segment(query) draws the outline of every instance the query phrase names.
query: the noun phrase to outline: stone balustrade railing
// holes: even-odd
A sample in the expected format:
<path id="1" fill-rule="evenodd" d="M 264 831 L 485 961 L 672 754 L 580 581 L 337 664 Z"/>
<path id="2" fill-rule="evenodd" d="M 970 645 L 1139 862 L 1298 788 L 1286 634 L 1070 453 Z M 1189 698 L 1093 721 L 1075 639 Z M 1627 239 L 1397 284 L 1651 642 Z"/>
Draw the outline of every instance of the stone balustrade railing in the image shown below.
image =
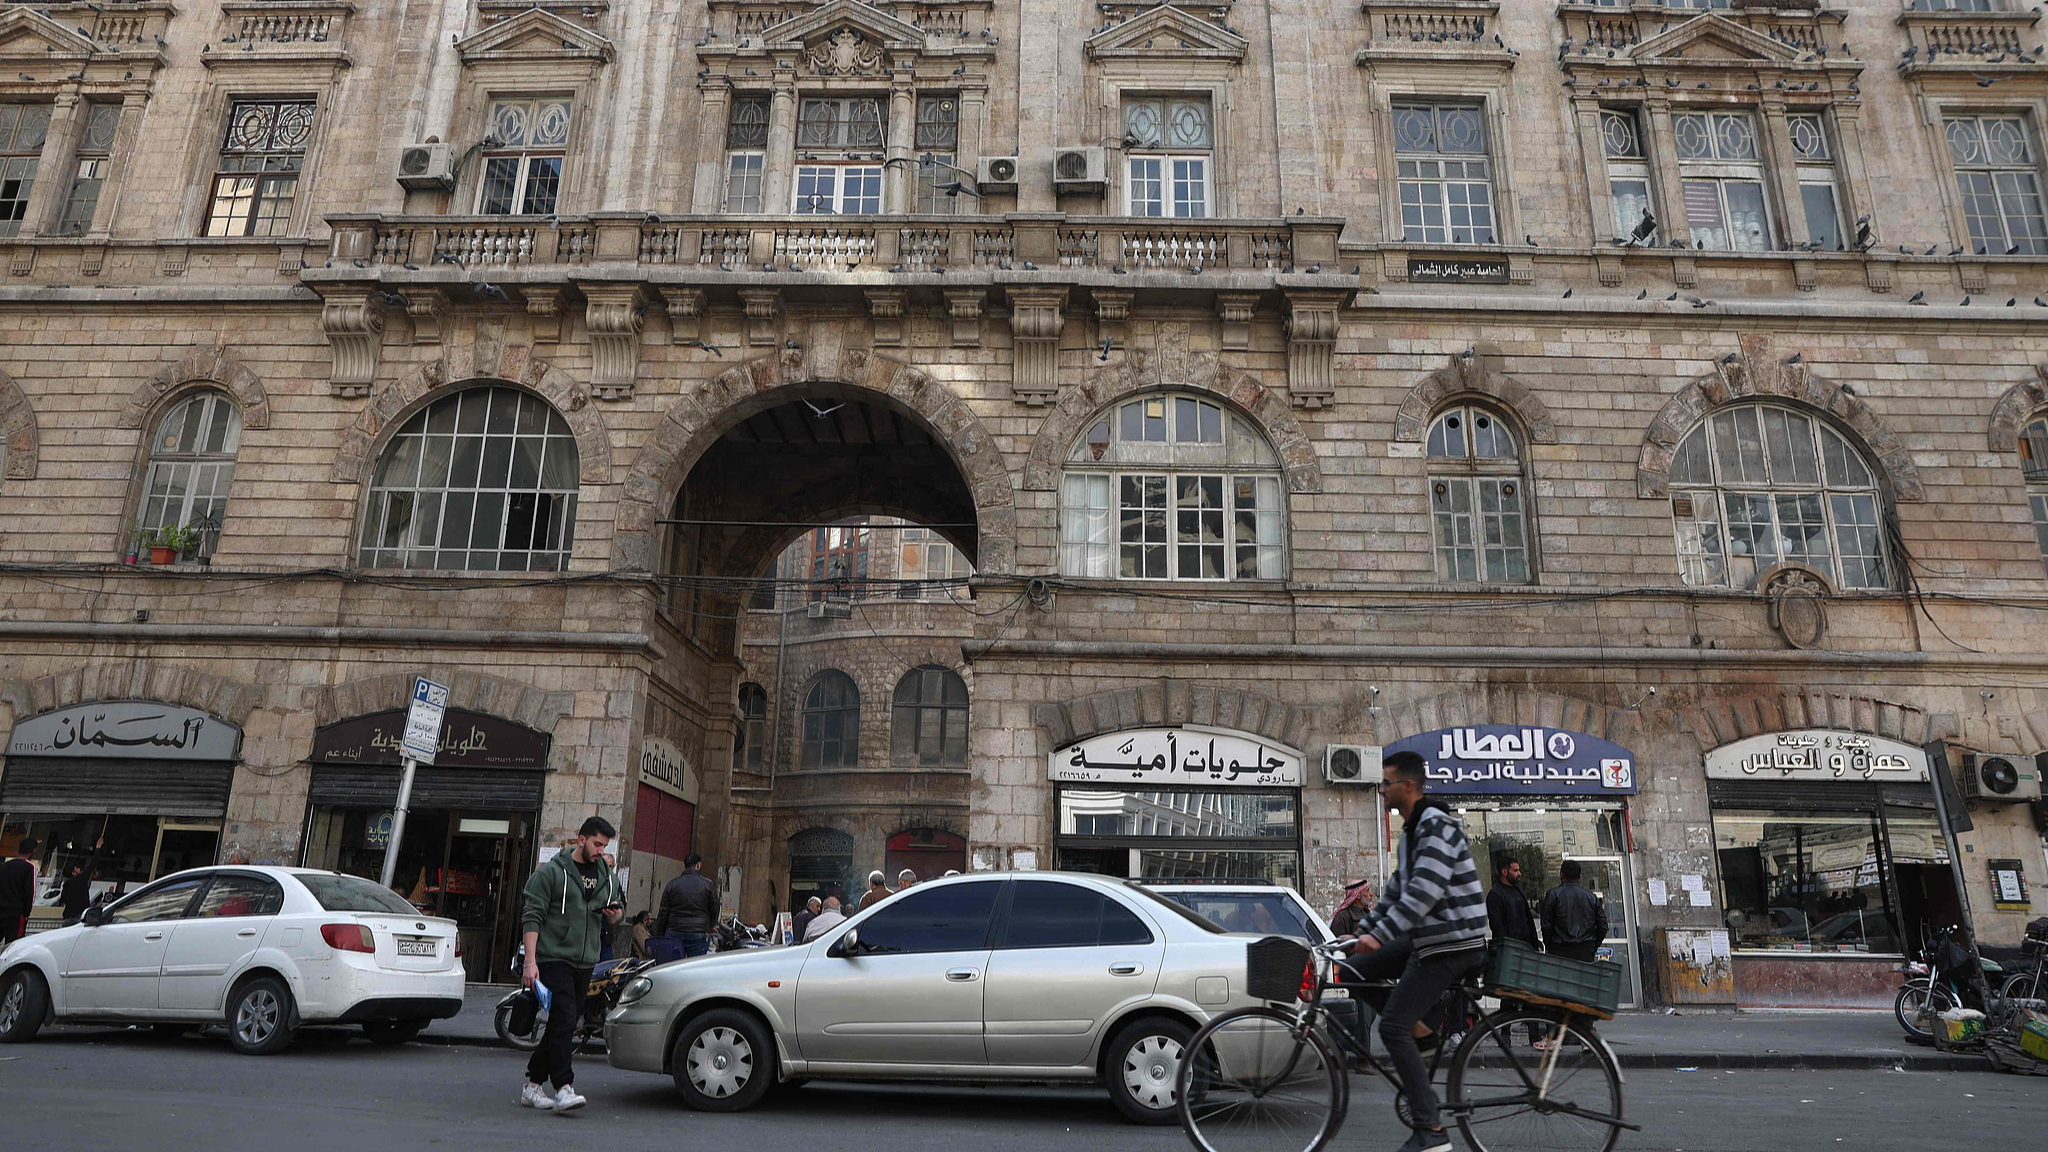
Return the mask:
<path id="1" fill-rule="evenodd" d="M 1625 51 L 1685 21 L 1709 11 L 1803 53 L 1840 53 L 1844 13 L 1825 7 L 1812 8 L 1693 3 L 1602 3 L 1595 0 L 1561 3 L 1557 12 L 1566 36 L 1571 39 L 1571 51 L 1581 55 L 1608 50 Z"/>

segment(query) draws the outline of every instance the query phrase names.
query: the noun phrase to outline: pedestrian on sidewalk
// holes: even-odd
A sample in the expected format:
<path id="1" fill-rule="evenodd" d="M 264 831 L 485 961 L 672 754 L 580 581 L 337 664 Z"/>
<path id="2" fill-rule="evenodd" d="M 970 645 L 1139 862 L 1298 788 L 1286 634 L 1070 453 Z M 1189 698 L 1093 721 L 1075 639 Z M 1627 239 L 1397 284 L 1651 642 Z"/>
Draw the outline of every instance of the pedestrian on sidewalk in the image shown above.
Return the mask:
<path id="1" fill-rule="evenodd" d="M 791 941 L 800 943 L 805 940 L 808 927 L 823 910 L 823 902 L 818 896 L 812 896 L 807 901 L 803 909 L 793 917 L 791 931 Z"/>
<path id="2" fill-rule="evenodd" d="M 835 896 L 825 898 L 823 910 L 809 922 L 802 940 L 807 941 L 815 939 L 839 924 L 844 923 L 847 918 L 842 912 L 839 899 Z"/>
<path id="3" fill-rule="evenodd" d="M 1519 886 L 1523 873 L 1521 863 L 1506 851 L 1496 851 L 1491 858 L 1496 881 L 1488 893 L 1486 902 L 1490 933 L 1494 940 L 1515 939 L 1537 949 L 1541 948 L 1534 916 L 1528 899 Z M 1531 1021 L 1525 1030 L 1531 1045 L 1540 1045 L 1543 1025 Z"/>
<path id="4" fill-rule="evenodd" d="M 1333 914 L 1329 926 L 1334 935 L 1339 937 L 1354 936 L 1358 934 L 1360 922 L 1374 905 L 1375 898 L 1371 883 L 1368 879 L 1360 879 L 1349 883 L 1345 886 L 1343 899 Z"/>
<path id="5" fill-rule="evenodd" d="M 859 901 L 858 910 L 863 911 L 894 893 L 886 884 L 886 878 L 882 870 L 873 870 L 868 876 L 868 890 Z"/>
<path id="6" fill-rule="evenodd" d="M 32 858 L 40 843 L 32 837 L 26 837 L 18 843 L 15 858 L 0 864 L 0 948 L 26 935 L 27 920 L 31 912 L 36 894 L 37 870 Z"/>
<path id="7" fill-rule="evenodd" d="M 721 900 L 715 884 L 701 873 L 702 857 L 692 851 L 684 859 L 685 871 L 665 887 L 652 933 L 656 936 L 665 936 L 679 943 L 684 959 L 708 954 Z"/>
<path id="8" fill-rule="evenodd" d="M 593 815 L 582 823 L 574 849 L 559 852 L 536 869 L 524 887 L 522 921 L 524 956 L 523 983 L 530 990 L 544 984 L 552 998 L 543 1035 L 528 1063 L 520 1104 L 528 1107 L 565 1112 L 584 1106 L 586 1098 L 574 1091 L 572 1057 L 587 984 L 600 952 L 601 923 L 617 923 L 623 915 L 622 895 L 615 872 L 604 855 L 616 830 L 607 820 Z M 544 1085 L 550 1082 L 556 1091 L 551 1099 Z"/>
<path id="9" fill-rule="evenodd" d="M 87 860 L 71 864 L 60 890 L 60 904 L 65 927 L 79 922 L 92 899 L 91 886 L 100 865 L 107 857 L 103 838 L 95 842 L 92 853 Z"/>
<path id="10" fill-rule="evenodd" d="M 906 890 L 917 883 L 917 875 L 912 869 L 906 868 L 899 872 L 897 890 L 899 892 Z"/>
<path id="11" fill-rule="evenodd" d="M 1585 962 L 1595 961 L 1598 948 L 1608 934 L 1608 919 L 1604 906 L 1596 896 L 1581 885 L 1582 867 L 1577 860 L 1564 860 L 1559 869 L 1561 883 L 1546 894 L 1541 903 L 1542 934 L 1549 953 Z"/>
<path id="12" fill-rule="evenodd" d="M 650 923 L 650 913 L 644 910 L 635 914 L 630 921 L 630 957 L 635 960 L 648 960 L 653 958 L 648 943 L 651 936 Z"/>

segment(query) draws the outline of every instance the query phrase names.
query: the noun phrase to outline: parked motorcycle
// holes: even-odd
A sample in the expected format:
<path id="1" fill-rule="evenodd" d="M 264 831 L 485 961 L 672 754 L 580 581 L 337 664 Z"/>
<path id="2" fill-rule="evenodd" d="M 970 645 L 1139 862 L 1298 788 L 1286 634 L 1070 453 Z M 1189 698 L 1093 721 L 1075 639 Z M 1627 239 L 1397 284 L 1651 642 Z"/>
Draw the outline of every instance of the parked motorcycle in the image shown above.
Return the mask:
<path id="1" fill-rule="evenodd" d="M 747 925 L 741 922 L 736 915 L 729 915 L 716 925 L 714 949 L 720 951 L 767 947 L 770 943 L 768 928 L 764 925 Z"/>
<path id="2" fill-rule="evenodd" d="M 654 964 L 651 960 L 616 959 L 599 963 L 592 971 L 575 1034 L 576 1043 L 579 1048 L 592 1039 L 602 1039 L 606 1016 L 630 978 Z M 537 1047 L 545 1030 L 546 1014 L 540 1010 L 538 997 L 533 990 L 521 987 L 500 1000 L 494 1014 L 494 1025 L 501 1042 L 518 1049 L 531 1050 Z M 515 974 L 523 971 L 523 947 L 515 950 L 511 967 Z"/>
<path id="3" fill-rule="evenodd" d="M 1960 978 L 1967 968 L 1958 973 L 1954 961 L 1955 950 L 1967 955 L 1967 950 L 1956 942 L 1961 932 L 1960 927 L 1952 926 L 1936 933 L 1928 940 L 1919 958 L 1894 970 L 1905 978 L 1895 1001 L 1895 1016 L 1908 1035 L 1920 1039 L 1932 1039 L 1936 1018 L 1959 1005 L 1982 1009 L 1972 982 Z M 1989 987 L 1999 987 L 2005 970 L 1998 962 L 1979 957 L 1985 981 Z M 1945 967 L 1944 952 L 1949 953 Z"/>

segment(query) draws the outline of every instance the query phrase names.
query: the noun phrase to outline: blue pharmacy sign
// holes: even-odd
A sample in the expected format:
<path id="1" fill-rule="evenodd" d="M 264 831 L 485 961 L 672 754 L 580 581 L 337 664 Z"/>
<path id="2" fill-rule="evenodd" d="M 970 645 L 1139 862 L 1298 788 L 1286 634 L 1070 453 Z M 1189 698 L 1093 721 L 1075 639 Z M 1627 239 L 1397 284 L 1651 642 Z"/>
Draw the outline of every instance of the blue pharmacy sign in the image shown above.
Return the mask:
<path id="1" fill-rule="evenodd" d="M 1556 728 L 1482 725 L 1442 729 L 1413 736 L 1385 746 L 1386 755 L 1405 750 L 1421 755 L 1427 764 L 1427 792 L 1442 795 L 1630 796 L 1636 793 L 1633 752 L 1600 738 Z"/>

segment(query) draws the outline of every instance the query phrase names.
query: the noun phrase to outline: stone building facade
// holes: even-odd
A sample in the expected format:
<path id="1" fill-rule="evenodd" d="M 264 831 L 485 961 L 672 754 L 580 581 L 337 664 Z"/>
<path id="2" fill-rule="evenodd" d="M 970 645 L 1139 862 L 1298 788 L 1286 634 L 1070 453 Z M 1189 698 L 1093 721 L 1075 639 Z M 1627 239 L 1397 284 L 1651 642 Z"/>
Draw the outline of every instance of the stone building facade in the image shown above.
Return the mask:
<path id="1" fill-rule="evenodd" d="M 1601 860 L 1640 1000 L 1675 994 L 1663 968 L 1699 932 L 1705 981 L 1748 1003 L 1868 1002 L 1888 980 L 1886 955 L 1967 900 L 1987 939 L 2014 937 L 2045 874 L 2039 806 L 1982 791 L 1953 850 L 1932 824 L 1930 777 L 2006 762 L 2024 796 L 2048 739 L 2048 446 L 2041 155 L 2048 91 L 2037 12 L 1843 7 L 1619 7 L 1462 0 L 1335 5 L 803 0 L 396 0 L 0 4 L 0 430 L 0 722 L 14 731 L 0 783 L 7 833 L 77 841 L 118 826 L 126 882 L 209 853 L 363 867 L 396 789 L 376 737 L 418 673 L 449 683 L 476 736 L 453 731 L 402 874 L 485 939 L 502 933 L 513 879 L 593 812 L 616 821 L 637 900 L 697 850 L 753 919 L 788 904 L 800 834 L 836 831 L 877 866 L 898 831 L 958 835 L 968 867 L 1258 870 L 1329 904 L 1342 880 L 1378 870 L 1388 835 L 1369 792 L 1325 777 L 1331 751 L 1441 740 L 1500 786 L 1462 794 L 1497 850 Z M 801 615 L 746 607 L 790 544 L 853 516 L 927 524 L 975 566 L 972 602 L 893 604 L 811 621 L 809 576 L 782 581 Z M 896 663 L 949 668 L 971 690 L 964 768 L 901 762 L 891 724 Z M 1246 784 L 1209 750 L 1178 787 L 1073 779 L 1083 761 L 1197 731 L 1279 766 Z M 183 800 L 150 813 L 160 748 L 78 737 L 178 717 L 235 729 L 233 759 L 179 761 Z M 850 764 L 806 761 L 805 700 L 828 668 L 848 671 L 865 700 Z M 1499 768 L 1522 731 L 1626 750 L 1543 785 Z M 742 685 L 763 686 L 768 763 L 740 752 Z M 185 528 L 153 564 L 136 532 Z"/>

